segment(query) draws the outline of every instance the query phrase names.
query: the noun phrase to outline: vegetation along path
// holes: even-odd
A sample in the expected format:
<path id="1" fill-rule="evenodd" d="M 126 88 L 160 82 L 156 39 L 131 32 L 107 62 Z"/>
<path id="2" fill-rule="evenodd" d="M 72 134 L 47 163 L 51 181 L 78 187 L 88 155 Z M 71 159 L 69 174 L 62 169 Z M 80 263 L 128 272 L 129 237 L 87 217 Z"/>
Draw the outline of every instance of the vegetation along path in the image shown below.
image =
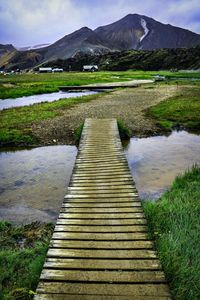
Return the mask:
<path id="1" fill-rule="evenodd" d="M 139 198 L 132 179 L 122 147 L 118 131 L 116 119 L 86 119 L 79 150 L 69 188 L 60 212 L 40 279 L 34 300 L 51 299 L 96 299 L 171 299 L 168 286 L 152 244 L 148 237 L 146 222 Z"/>

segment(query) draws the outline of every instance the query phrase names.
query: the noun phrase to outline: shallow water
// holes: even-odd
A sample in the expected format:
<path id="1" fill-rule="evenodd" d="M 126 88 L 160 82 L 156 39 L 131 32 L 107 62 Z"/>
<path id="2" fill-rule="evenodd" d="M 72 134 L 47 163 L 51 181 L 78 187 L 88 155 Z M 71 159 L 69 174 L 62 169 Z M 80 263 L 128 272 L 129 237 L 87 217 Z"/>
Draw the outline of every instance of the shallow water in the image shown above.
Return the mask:
<path id="1" fill-rule="evenodd" d="M 0 219 L 9 220 L 18 223 L 29 223 L 37 220 L 47 222 L 56 220 L 64 196 L 69 182 L 77 151 L 76 146 L 47 146 L 28 150 L 8 151 L 0 152 L 0 180 L 1 184 Z"/>
<path id="2" fill-rule="evenodd" d="M 72 98 L 89 95 L 97 93 L 98 92 L 93 91 L 73 92 L 64 92 L 61 91 L 53 93 L 41 94 L 37 95 L 20 97 L 15 99 L 9 99 L 1 100 L 0 98 L 0 110 L 2 110 L 8 108 L 26 106 L 31 105 L 36 103 L 47 102 L 51 102 L 59 100 L 65 98 Z"/>
<path id="3" fill-rule="evenodd" d="M 165 136 L 158 136 L 146 138 L 131 138 L 129 143 L 125 148 L 129 166 L 141 198 L 157 199 L 165 190 L 169 188 L 176 176 L 182 173 L 196 163 L 200 165 L 200 136 L 188 133 L 185 131 L 175 131 L 167 137 Z"/>
<path id="4" fill-rule="evenodd" d="M 29 223 L 35 221 L 40 221 L 47 222 L 56 220 L 69 182 L 77 151 L 76 146 L 49 146 L 30 149 L 2 150 L 0 153 L 0 179 L 1 185 L 0 219 L 9 220 L 15 223 Z M 200 136 L 181 131 L 177 132 L 175 131 L 169 136 L 160 136 L 145 138 L 132 138 L 129 143 L 125 148 L 125 150 L 131 171 L 141 198 L 147 198 L 156 199 L 171 185 L 176 175 L 182 173 L 196 163 L 200 165 Z"/>

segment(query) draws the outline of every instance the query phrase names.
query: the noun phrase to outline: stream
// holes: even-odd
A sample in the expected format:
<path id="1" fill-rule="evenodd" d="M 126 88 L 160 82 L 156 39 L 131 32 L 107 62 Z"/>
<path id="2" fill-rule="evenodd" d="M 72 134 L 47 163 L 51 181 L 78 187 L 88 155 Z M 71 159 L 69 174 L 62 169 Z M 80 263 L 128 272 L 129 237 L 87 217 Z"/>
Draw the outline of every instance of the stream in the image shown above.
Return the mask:
<path id="1" fill-rule="evenodd" d="M 6 99 L 4 100 L 0 99 L 0 110 L 6 109 L 9 108 L 25 106 L 31 105 L 36 103 L 49 102 L 57 101 L 64 98 L 73 98 L 78 97 L 95 94 L 98 92 L 94 91 L 90 91 L 72 92 L 63 92 L 59 91 L 59 92 L 50 93 L 42 94 L 37 95 L 20 97 L 15 99 Z"/>
<path id="2" fill-rule="evenodd" d="M 6 220 L 11 221 L 17 224 L 28 223 L 35 221 L 47 222 L 51 221 L 55 222 L 58 216 L 61 204 L 70 180 L 71 175 L 77 152 L 76 146 L 47 146 L 47 147 L 7 149 L 1 149 L 0 154 L 0 180 L 1 184 L 0 191 L 1 195 L 0 210 L 0 220 Z M 194 165 L 195 164 L 200 164 L 200 157 L 199 153 L 200 145 L 200 136 L 182 131 L 174 131 L 168 136 L 157 136 L 145 138 L 132 138 L 124 148 L 128 161 L 129 166 L 137 187 L 139 194 L 142 199 L 150 199 L 155 200 L 171 185 L 175 177 Z"/>

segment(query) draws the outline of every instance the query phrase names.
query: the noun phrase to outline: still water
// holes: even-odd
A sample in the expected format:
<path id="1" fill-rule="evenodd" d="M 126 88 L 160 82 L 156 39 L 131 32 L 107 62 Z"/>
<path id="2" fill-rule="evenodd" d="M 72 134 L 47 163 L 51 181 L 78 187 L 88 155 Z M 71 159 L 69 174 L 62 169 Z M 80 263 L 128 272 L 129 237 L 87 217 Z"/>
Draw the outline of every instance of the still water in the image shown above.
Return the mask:
<path id="1" fill-rule="evenodd" d="M 1 191 L 0 210 L 0 219 L 9 220 L 18 223 L 29 223 L 37 220 L 45 222 L 57 220 L 56 219 L 70 179 L 72 170 L 77 152 L 77 148 L 74 146 L 50 146 L 46 147 L 42 147 L 26 150 L 11 151 L 11 150 L 0 152 L 0 173 Z"/>
<path id="2" fill-rule="evenodd" d="M 168 137 L 164 136 L 158 136 L 146 138 L 131 138 L 129 143 L 125 148 L 127 158 L 130 169 L 140 196 L 143 200 L 144 198 L 157 199 L 171 185 L 175 177 L 194 165 L 195 164 L 200 164 L 200 136 L 189 133 L 185 131 L 173 131 Z"/>
<path id="3" fill-rule="evenodd" d="M 59 100 L 65 98 L 72 98 L 89 95 L 97 93 L 98 92 L 93 91 L 73 92 L 64 92 L 61 91 L 53 93 L 41 94 L 37 95 L 20 97 L 15 99 L 9 99 L 1 100 L 0 98 L 0 110 L 2 110 L 8 108 L 26 106 L 31 105 L 36 103 L 47 102 L 51 102 Z"/>
<path id="4" fill-rule="evenodd" d="M 0 153 L 0 180 L 1 184 L 0 219 L 9 220 L 15 223 L 29 223 L 36 220 L 46 222 L 56 220 L 69 182 L 77 151 L 76 146 L 47 146 L 28 150 L 20 149 L 16 151 L 3 149 Z M 145 138 L 132 138 L 129 143 L 125 148 L 125 150 L 131 171 L 141 198 L 148 198 L 155 199 L 172 184 L 175 177 L 189 168 L 195 163 L 200 165 L 200 136 L 181 131 L 177 132 L 175 131 L 169 136 L 160 136 Z"/>

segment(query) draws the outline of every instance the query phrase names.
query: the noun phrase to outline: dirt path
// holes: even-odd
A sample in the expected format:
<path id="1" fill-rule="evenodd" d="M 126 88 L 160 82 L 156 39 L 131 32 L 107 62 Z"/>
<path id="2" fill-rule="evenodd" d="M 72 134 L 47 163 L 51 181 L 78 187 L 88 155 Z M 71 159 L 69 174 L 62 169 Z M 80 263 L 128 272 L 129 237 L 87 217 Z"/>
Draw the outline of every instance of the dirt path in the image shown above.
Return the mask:
<path id="1" fill-rule="evenodd" d="M 180 87 L 167 85 L 157 86 L 143 86 L 132 89 L 117 90 L 109 94 L 105 94 L 96 100 L 93 100 L 89 102 L 79 104 L 65 110 L 63 115 L 51 120 L 46 120 L 33 125 L 32 128 L 33 133 L 41 142 L 41 144 L 74 144 L 74 138 L 73 134 L 75 129 L 87 118 L 116 118 L 121 120 L 131 129 L 133 136 L 145 136 L 159 134 L 159 129 L 153 121 L 145 116 L 144 110 L 153 105 L 178 93 Z"/>

